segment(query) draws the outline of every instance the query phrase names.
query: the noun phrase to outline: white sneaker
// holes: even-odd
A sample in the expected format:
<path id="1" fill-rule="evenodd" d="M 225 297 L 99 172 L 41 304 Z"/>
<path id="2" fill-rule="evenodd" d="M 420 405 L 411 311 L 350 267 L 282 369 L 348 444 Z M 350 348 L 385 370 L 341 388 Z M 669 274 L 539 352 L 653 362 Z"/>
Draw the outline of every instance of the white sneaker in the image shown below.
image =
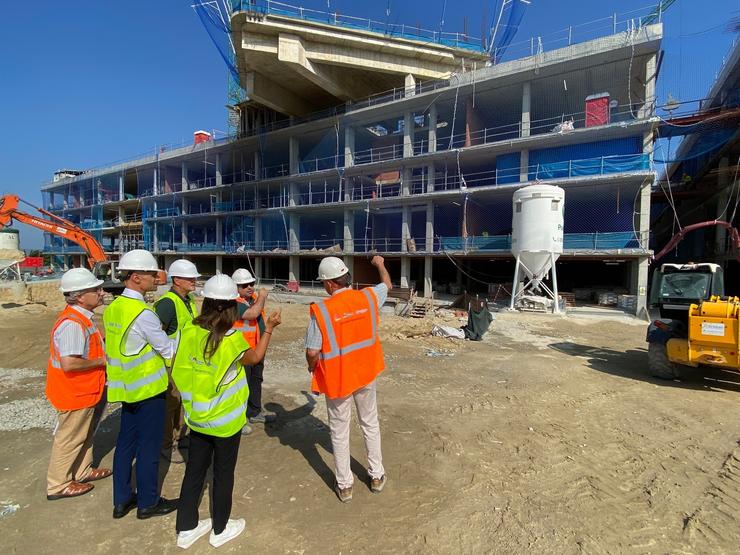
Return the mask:
<path id="1" fill-rule="evenodd" d="M 182 531 L 177 534 L 177 546 L 181 548 L 186 549 L 193 545 L 198 539 L 208 533 L 212 528 L 211 518 L 200 520 L 196 528 L 186 531 Z"/>
<path id="2" fill-rule="evenodd" d="M 213 530 L 211 532 L 209 540 L 210 545 L 214 547 L 219 547 L 224 544 L 240 535 L 244 530 L 246 526 L 246 521 L 243 519 L 229 519 L 224 530 L 219 534 L 214 534 Z"/>

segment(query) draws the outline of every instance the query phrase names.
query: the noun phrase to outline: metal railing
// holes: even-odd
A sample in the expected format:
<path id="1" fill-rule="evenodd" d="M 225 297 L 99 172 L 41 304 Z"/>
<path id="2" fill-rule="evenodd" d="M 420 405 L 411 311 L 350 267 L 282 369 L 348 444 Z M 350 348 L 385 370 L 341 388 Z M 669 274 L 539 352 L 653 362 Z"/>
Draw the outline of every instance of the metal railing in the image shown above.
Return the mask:
<path id="1" fill-rule="evenodd" d="M 398 38 L 427 42 L 482 52 L 484 48 L 481 39 L 461 33 L 453 33 L 430 30 L 415 26 L 378 21 L 371 19 L 345 15 L 338 12 L 328 12 L 296 6 L 272 0 L 232 0 L 231 5 L 233 11 L 251 11 L 266 14 L 280 15 L 308 21 L 350 29 L 368 31 Z"/>

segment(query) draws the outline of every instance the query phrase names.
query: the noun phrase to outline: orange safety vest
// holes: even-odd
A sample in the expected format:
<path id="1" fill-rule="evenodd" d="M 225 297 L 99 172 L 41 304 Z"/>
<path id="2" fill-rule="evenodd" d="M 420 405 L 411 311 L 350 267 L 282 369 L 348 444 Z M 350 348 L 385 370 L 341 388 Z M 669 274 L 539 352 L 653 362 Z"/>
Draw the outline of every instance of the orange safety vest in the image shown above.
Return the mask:
<path id="1" fill-rule="evenodd" d="M 239 319 L 234 323 L 233 328 L 242 332 L 244 337 L 252 348 L 254 348 L 260 339 L 259 325 L 257 319 L 251 320 L 245 320 Z M 248 304 L 246 300 L 240 297 L 236 301 L 243 304 Z M 263 322 L 266 322 L 266 318 L 264 310 L 262 310 L 261 315 Z M 257 298 L 257 294 L 253 293 L 251 299 L 254 303 Z"/>
<path id="2" fill-rule="evenodd" d="M 102 336 L 92 321 L 68 305 L 59 316 L 52 329 L 50 344 L 50 355 L 47 365 L 46 396 L 52 405 L 60 411 L 76 410 L 94 406 L 99 402 L 103 394 L 106 380 L 106 368 L 105 363 L 98 367 L 83 371 L 64 372 L 61 366 L 61 358 L 53 340 L 57 328 L 66 320 L 71 320 L 80 324 L 87 337 L 87 350 L 81 355 L 85 359 L 105 358 L 105 350 Z"/>
<path id="3" fill-rule="evenodd" d="M 319 361 L 313 372 L 312 389 L 316 392 L 324 393 L 329 398 L 339 398 L 347 396 L 372 382 L 385 368 L 383 353 L 378 334 L 378 309 L 377 298 L 372 288 L 366 288 L 359 291 L 349 289 L 331 296 L 330 298 L 311 305 L 310 312 L 315 318 L 322 335 L 322 345 Z"/>

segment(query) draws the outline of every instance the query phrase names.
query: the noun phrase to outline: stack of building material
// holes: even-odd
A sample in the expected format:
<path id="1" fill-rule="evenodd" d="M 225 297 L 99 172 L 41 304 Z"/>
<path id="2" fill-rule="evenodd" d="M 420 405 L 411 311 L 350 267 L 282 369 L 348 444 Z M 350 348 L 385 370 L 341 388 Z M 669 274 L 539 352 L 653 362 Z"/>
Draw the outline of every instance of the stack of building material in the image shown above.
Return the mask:
<path id="1" fill-rule="evenodd" d="M 617 305 L 618 307 L 626 312 L 630 313 L 635 314 L 637 310 L 637 295 L 619 295 Z"/>
<path id="2" fill-rule="evenodd" d="M 599 292 L 597 295 L 597 303 L 602 306 L 616 306 L 618 303 L 618 299 L 619 295 L 612 291 L 608 291 L 604 292 Z"/>

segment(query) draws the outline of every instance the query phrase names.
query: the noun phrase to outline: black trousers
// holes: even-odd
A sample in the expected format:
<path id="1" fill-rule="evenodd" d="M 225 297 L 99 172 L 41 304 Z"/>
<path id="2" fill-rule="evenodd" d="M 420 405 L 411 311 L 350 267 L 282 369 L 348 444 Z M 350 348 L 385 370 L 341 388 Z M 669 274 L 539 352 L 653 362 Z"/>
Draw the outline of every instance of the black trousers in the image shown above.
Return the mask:
<path id="1" fill-rule="evenodd" d="M 216 535 L 224 530 L 231 513 L 235 471 L 241 436 L 241 431 L 230 437 L 223 438 L 207 435 L 191 430 L 188 458 L 180 493 L 176 524 L 176 532 L 192 530 L 198 525 L 199 517 L 198 507 L 208 469 L 213 462 L 213 476 L 211 509 L 213 530 Z"/>
<path id="2" fill-rule="evenodd" d="M 246 413 L 247 417 L 253 417 L 258 415 L 262 410 L 262 388 L 264 365 L 263 361 L 254 366 L 249 366 L 245 367 L 245 371 L 249 389 L 249 395 Z"/>

